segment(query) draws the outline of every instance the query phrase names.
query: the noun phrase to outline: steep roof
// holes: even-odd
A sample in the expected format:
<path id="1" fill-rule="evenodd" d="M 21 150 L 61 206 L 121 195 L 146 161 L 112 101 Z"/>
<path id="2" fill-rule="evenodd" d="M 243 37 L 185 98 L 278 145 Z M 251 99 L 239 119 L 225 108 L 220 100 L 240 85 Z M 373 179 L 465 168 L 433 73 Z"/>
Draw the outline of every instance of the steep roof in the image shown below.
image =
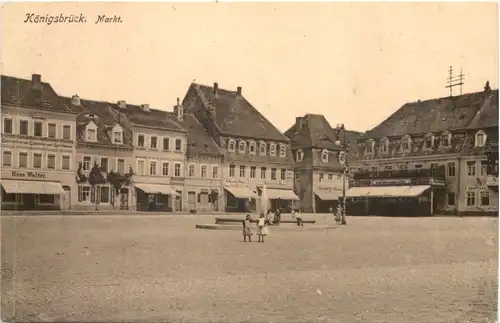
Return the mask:
<path id="1" fill-rule="evenodd" d="M 293 149 L 300 148 L 308 148 L 312 147 L 316 148 L 334 150 L 340 150 L 339 146 L 334 143 L 337 139 L 336 129 L 332 128 L 330 124 L 323 115 L 315 114 L 307 114 L 302 117 L 298 117 L 297 122 L 289 129 L 284 133 L 291 140 Z M 339 139 L 341 142 L 344 140 L 343 136 L 346 135 L 346 141 L 351 144 L 351 146 L 355 145 L 357 138 L 363 134 L 356 131 L 346 130 L 340 133 Z"/>
<path id="2" fill-rule="evenodd" d="M 183 126 L 187 131 L 187 139 L 188 143 L 187 148 L 187 154 L 191 156 L 196 155 L 204 155 L 219 156 L 223 155 L 223 152 L 212 138 L 212 137 L 208 135 L 205 129 L 202 124 L 198 121 L 194 115 L 190 113 L 185 113 L 183 117 Z"/>
<path id="3" fill-rule="evenodd" d="M 107 102 L 88 100 L 80 99 L 80 105 L 76 106 L 71 103 L 72 99 L 67 97 L 61 97 L 67 107 L 78 114 L 77 117 L 77 138 L 78 142 L 84 142 L 89 143 L 85 139 L 85 128 L 88 123 L 93 122 L 97 125 L 97 143 L 105 145 L 115 145 L 112 140 L 111 130 L 118 122 L 123 129 L 123 138 L 124 144 L 119 146 L 125 146 L 132 147 L 132 130 L 124 125 L 124 116 L 116 116 L 111 110 L 111 108 Z M 119 123 L 118 117 L 121 119 Z"/>
<path id="4" fill-rule="evenodd" d="M 477 129 L 493 127 L 498 127 L 499 122 L 498 107 L 498 90 L 490 92 L 490 94 L 485 100 L 483 104 L 470 123 L 467 128 L 470 129 Z"/>
<path id="5" fill-rule="evenodd" d="M 365 134 L 367 138 L 377 138 L 395 136 L 422 134 L 465 129 L 473 123 L 477 127 L 482 123 L 489 124 L 496 122 L 498 126 L 498 90 L 492 91 L 485 91 L 461 95 L 454 97 L 448 97 L 415 102 L 405 104 L 393 114 L 380 124 Z M 497 115 L 494 122 L 489 118 Z"/>
<path id="6" fill-rule="evenodd" d="M 191 85 L 207 110 L 210 106 L 215 109 L 215 123 L 222 133 L 228 135 L 267 140 L 284 141 L 288 141 L 288 139 L 251 104 L 240 94 L 236 92 L 218 88 L 217 95 L 214 95 L 214 87 L 193 83 Z"/>
<path id="7" fill-rule="evenodd" d="M 61 101 L 58 95 L 49 83 L 45 82 L 41 82 L 41 76 L 34 73 L 32 80 L 25 79 L 2 75 L 1 78 L 1 104 L 10 105 L 35 109 L 42 110 L 66 113 L 73 113 Z M 37 91 L 40 96 L 38 101 L 37 99 Z"/>

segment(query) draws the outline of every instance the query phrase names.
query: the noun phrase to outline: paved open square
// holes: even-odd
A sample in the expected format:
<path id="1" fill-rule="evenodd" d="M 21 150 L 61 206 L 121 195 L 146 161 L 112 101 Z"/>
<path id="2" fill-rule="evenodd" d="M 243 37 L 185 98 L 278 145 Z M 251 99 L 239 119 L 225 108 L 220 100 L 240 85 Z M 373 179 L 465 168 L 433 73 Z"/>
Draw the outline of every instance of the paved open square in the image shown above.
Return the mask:
<path id="1" fill-rule="evenodd" d="M 195 230 L 196 223 L 213 223 L 213 217 L 199 215 L 169 216 L 145 216 L 1 217 L 2 247 L 2 320 L 7 321 L 66 321 L 221 322 L 487 322 L 496 316 L 498 251 L 498 220 L 493 218 L 349 218 L 348 226 L 325 230 L 312 230 L 307 226 L 290 230 L 272 229 L 265 243 L 243 243 L 240 231 Z M 318 224 L 333 223 L 331 216 L 316 216 Z"/>

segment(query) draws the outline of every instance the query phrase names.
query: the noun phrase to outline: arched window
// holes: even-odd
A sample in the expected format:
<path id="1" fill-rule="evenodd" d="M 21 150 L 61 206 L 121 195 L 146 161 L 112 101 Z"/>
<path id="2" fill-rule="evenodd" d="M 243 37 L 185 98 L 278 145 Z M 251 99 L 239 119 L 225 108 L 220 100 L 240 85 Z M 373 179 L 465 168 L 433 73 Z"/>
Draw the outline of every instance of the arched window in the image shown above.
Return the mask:
<path id="1" fill-rule="evenodd" d="M 250 141 L 249 146 L 249 150 L 250 154 L 255 155 L 256 153 L 256 143 L 254 141 Z"/>
<path id="2" fill-rule="evenodd" d="M 411 138 L 408 134 L 401 139 L 401 151 L 403 152 L 407 152 L 411 150 Z"/>
<path id="3" fill-rule="evenodd" d="M 269 152 L 271 156 L 276 156 L 276 144 L 272 143 L 270 145 Z"/>
<path id="4" fill-rule="evenodd" d="M 328 159 L 329 155 L 327 150 L 326 149 L 322 151 L 321 154 L 321 159 L 323 163 L 328 163 Z"/>
<path id="5" fill-rule="evenodd" d="M 444 148 L 450 147 L 451 145 L 451 136 L 452 136 L 450 132 L 446 131 L 442 133 L 441 138 L 441 146 Z"/>
<path id="6" fill-rule="evenodd" d="M 477 147 L 481 147 L 485 146 L 486 142 L 487 136 L 485 132 L 481 130 L 480 130 L 476 133 L 475 138 L 475 146 Z"/>
<path id="7" fill-rule="evenodd" d="M 245 153 L 246 149 L 246 143 L 245 141 L 241 141 L 240 140 L 238 149 L 240 153 Z"/>
<path id="8" fill-rule="evenodd" d="M 296 162 L 299 163 L 303 160 L 304 155 L 303 151 L 299 149 L 298 151 L 297 149 L 296 156 Z"/>
<path id="9" fill-rule="evenodd" d="M 366 149 L 365 149 L 367 154 L 372 154 L 374 151 L 374 144 L 375 144 L 374 140 L 370 139 L 368 141 L 367 139 L 366 145 Z"/>
<path id="10" fill-rule="evenodd" d="M 382 153 L 386 153 L 388 151 L 388 147 L 389 141 L 387 138 L 382 138 L 379 143 L 379 152 Z"/>
<path id="11" fill-rule="evenodd" d="M 233 152 L 235 151 L 235 147 L 236 143 L 235 140 L 231 139 L 228 142 L 228 150 L 229 152 Z"/>
<path id="12" fill-rule="evenodd" d="M 259 144 L 259 151 L 260 155 L 266 155 L 266 143 L 262 141 Z"/>
<path id="13" fill-rule="evenodd" d="M 433 134 L 431 132 L 424 137 L 424 149 L 432 149 L 432 148 L 434 145 L 434 139 L 435 139 Z"/>
<path id="14" fill-rule="evenodd" d="M 279 146 L 279 153 L 280 157 L 286 157 L 286 146 L 287 145 L 281 144 Z"/>

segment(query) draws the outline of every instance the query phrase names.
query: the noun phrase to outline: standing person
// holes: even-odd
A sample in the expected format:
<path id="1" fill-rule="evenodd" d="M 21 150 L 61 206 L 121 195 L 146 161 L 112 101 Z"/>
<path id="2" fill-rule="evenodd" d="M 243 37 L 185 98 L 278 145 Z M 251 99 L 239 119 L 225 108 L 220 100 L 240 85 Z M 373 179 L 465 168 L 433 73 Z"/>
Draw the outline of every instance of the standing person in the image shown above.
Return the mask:
<path id="1" fill-rule="evenodd" d="M 264 217 L 264 213 L 260 213 L 260 216 L 257 222 L 258 230 L 258 238 L 259 238 L 258 242 L 264 242 L 264 235 L 265 237 L 268 233 L 268 230 L 266 224 L 266 218 Z"/>
<path id="2" fill-rule="evenodd" d="M 253 233 L 252 234 L 251 225 L 251 216 L 248 214 L 247 214 L 245 219 L 243 222 L 243 230 L 244 242 L 246 242 L 248 236 L 248 239 L 250 243 L 251 241 L 251 237 Z"/>
<path id="3" fill-rule="evenodd" d="M 296 216 L 297 226 L 303 226 L 303 221 L 301 216 L 300 209 L 297 209 L 296 211 L 295 218 Z"/>
<path id="4" fill-rule="evenodd" d="M 291 211 L 292 220 L 295 221 L 296 219 L 295 215 L 296 211 L 295 207 L 294 209 L 293 207 Z"/>
<path id="5" fill-rule="evenodd" d="M 336 223 L 339 224 L 341 223 L 342 212 L 342 208 L 340 204 L 337 207 L 335 219 Z"/>
<path id="6" fill-rule="evenodd" d="M 268 225 L 272 225 L 273 219 L 271 211 L 271 209 L 268 209 L 268 210 L 265 217 L 266 217 L 266 221 Z"/>
<path id="7" fill-rule="evenodd" d="M 280 225 L 281 217 L 281 212 L 280 208 L 277 208 L 275 214 L 275 218 L 274 216 L 275 220 L 274 221 L 278 227 Z"/>

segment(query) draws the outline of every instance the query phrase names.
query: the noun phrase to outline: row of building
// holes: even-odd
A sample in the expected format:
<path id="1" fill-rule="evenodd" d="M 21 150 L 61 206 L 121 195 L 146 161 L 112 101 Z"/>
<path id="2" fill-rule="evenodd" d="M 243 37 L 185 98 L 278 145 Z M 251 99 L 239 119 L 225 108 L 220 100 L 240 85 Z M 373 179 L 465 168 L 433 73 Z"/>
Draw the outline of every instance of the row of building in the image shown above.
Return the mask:
<path id="1" fill-rule="evenodd" d="M 35 73 L 30 80 L 6 76 L 1 78 L 2 138 L 1 206 L 3 210 L 52 209 L 110 209 L 164 211 L 225 211 L 258 212 L 279 207 L 288 211 L 295 206 L 307 212 L 325 212 L 337 204 L 345 184 L 349 204 L 347 213 L 376 213 L 396 210 L 391 203 L 424 205 L 427 212 L 498 212 L 498 184 L 490 168 L 485 167 L 487 152 L 498 143 L 498 92 L 488 88 L 478 93 L 406 104 L 375 128 L 364 133 L 333 128 L 324 116 L 312 114 L 298 117 L 290 129 L 283 134 L 243 97 L 241 86 L 234 91 L 192 83 L 182 101 L 178 98 L 171 111 L 155 109 L 146 104 L 131 104 L 125 101 L 107 102 L 81 98 L 77 95 L 61 96 Z M 343 173 L 344 165 L 338 161 L 343 142 L 351 143 L 347 158 L 349 172 Z"/>

